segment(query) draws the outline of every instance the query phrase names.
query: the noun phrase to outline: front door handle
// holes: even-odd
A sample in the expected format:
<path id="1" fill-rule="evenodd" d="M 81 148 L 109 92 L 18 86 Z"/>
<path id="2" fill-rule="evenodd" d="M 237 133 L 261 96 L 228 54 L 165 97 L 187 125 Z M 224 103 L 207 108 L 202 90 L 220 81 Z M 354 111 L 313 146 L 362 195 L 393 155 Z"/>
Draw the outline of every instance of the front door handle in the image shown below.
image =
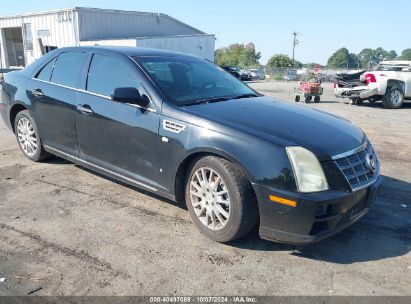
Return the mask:
<path id="1" fill-rule="evenodd" d="M 32 94 L 37 97 L 42 97 L 44 95 L 41 89 L 34 89 L 36 90 L 32 90 Z"/>
<path id="2" fill-rule="evenodd" d="M 77 108 L 77 110 L 85 114 L 93 114 L 94 112 L 89 105 L 78 105 Z"/>

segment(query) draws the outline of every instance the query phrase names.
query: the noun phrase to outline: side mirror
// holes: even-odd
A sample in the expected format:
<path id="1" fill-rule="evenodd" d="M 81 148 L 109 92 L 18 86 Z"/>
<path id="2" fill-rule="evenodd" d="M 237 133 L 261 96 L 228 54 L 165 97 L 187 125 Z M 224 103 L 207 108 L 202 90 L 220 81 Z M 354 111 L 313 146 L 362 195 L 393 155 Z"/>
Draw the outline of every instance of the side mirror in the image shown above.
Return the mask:
<path id="1" fill-rule="evenodd" d="M 142 97 L 140 94 L 138 90 L 138 89 L 131 87 L 126 87 L 122 88 L 116 88 L 110 98 L 114 101 L 124 103 L 134 104 L 139 106 L 145 108 L 149 105 L 149 101 L 148 97 L 144 95 Z"/>

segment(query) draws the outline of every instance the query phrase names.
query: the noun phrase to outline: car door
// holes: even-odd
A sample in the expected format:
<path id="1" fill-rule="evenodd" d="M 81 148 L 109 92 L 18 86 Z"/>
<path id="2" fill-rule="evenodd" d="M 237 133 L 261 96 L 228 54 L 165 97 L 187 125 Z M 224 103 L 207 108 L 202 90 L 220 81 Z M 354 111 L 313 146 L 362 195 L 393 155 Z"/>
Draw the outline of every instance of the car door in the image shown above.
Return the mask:
<path id="1" fill-rule="evenodd" d="M 76 107 L 75 103 L 76 95 L 76 91 L 79 87 L 85 65 L 89 55 L 82 52 L 65 52 L 52 59 L 27 83 L 27 93 L 30 98 L 32 106 L 31 110 L 42 138 L 43 144 L 47 147 L 72 155 L 77 156 L 78 152 L 77 140 L 75 123 Z"/>
<path id="2" fill-rule="evenodd" d="M 80 153 L 79 157 L 83 160 L 121 177 L 139 181 L 149 189 L 167 190 L 156 182 L 160 173 L 158 158 L 160 154 L 158 147 L 161 140 L 158 135 L 159 121 L 159 114 L 151 102 L 148 108 L 144 109 L 134 105 L 112 101 L 110 97 L 115 88 L 126 87 L 134 87 L 139 89 L 140 94 L 150 95 L 143 86 L 142 81 L 143 75 L 129 58 L 117 55 L 110 55 L 94 54 L 90 64 L 84 91 L 78 94 L 77 102 L 78 112 L 76 125 Z"/>

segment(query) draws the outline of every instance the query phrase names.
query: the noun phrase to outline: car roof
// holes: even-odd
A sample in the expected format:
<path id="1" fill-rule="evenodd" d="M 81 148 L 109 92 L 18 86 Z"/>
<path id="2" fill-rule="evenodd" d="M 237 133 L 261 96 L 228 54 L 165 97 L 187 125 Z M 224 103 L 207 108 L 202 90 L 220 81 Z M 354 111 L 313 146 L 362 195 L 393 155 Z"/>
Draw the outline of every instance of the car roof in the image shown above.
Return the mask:
<path id="1" fill-rule="evenodd" d="M 411 67 L 411 61 L 401 60 L 394 60 L 390 61 L 384 61 L 380 62 L 380 66 L 381 64 L 390 65 L 410 65 Z"/>
<path id="2" fill-rule="evenodd" d="M 194 58 L 201 59 L 192 55 L 182 53 L 163 50 L 155 49 L 144 48 L 134 47 L 110 46 L 76 46 L 74 47 L 68 47 L 58 48 L 48 53 L 24 68 L 20 72 L 26 75 L 31 75 L 35 72 L 49 60 L 54 57 L 64 52 L 85 52 L 105 54 L 107 55 L 114 54 L 130 57 L 134 56 L 139 57 L 149 56 L 156 57 L 163 57 Z"/>
<path id="3" fill-rule="evenodd" d="M 197 58 L 195 56 L 183 53 L 164 50 L 145 48 L 135 47 L 113 46 L 77 46 L 75 47 L 67 47 L 56 49 L 60 52 L 78 51 L 93 52 L 112 53 L 120 54 L 131 57 L 132 56 L 149 56 L 180 57 Z"/>

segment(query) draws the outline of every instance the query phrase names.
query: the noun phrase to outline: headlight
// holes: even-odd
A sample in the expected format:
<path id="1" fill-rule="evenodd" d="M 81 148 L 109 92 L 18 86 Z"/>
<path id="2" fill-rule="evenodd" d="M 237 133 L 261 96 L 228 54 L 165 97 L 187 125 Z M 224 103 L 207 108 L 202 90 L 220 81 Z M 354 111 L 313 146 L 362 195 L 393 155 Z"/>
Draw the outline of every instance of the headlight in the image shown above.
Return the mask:
<path id="1" fill-rule="evenodd" d="M 324 191 L 329 189 L 327 181 L 321 166 L 317 158 L 313 153 L 306 149 L 301 147 L 294 146 L 292 147 L 287 147 L 286 149 L 288 156 L 293 168 L 296 180 L 298 191 L 303 193 Z"/>

